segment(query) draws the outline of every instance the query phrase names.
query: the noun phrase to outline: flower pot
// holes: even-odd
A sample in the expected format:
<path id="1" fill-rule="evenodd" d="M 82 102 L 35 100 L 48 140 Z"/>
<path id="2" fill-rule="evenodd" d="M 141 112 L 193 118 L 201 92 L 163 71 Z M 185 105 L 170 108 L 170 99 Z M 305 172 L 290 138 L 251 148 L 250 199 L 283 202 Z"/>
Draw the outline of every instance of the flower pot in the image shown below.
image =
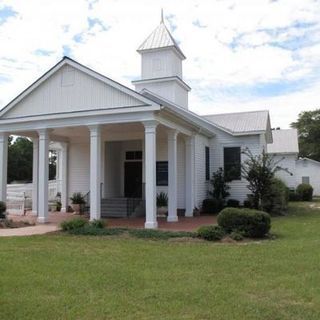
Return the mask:
<path id="1" fill-rule="evenodd" d="M 168 212 L 168 208 L 166 207 L 158 207 L 157 210 L 157 217 L 166 217 Z"/>
<path id="2" fill-rule="evenodd" d="M 71 204 L 71 206 L 74 212 L 74 214 L 78 214 L 79 216 L 81 209 L 81 205 L 79 204 Z"/>

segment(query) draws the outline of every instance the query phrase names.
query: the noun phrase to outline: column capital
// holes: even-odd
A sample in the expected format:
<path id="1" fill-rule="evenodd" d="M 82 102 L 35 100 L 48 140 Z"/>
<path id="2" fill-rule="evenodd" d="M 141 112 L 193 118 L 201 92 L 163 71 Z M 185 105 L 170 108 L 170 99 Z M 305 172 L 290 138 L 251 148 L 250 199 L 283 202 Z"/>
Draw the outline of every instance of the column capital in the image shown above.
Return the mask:
<path id="1" fill-rule="evenodd" d="M 91 135 L 96 135 L 101 133 L 101 125 L 97 124 L 91 124 L 87 126 L 89 130 Z"/>
<path id="2" fill-rule="evenodd" d="M 146 132 L 149 130 L 150 130 L 154 129 L 154 131 L 159 123 L 157 122 L 159 121 L 153 120 L 145 120 L 147 121 L 143 121 L 142 124 L 144 125 Z"/>
<path id="3" fill-rule="evenodd" d="M 184 136 L 184 138 L 186 145 L 190 145 L 194 144 L 195 136 L 196 135 L 193 135 L 189 136 Z"/>
<path id="4" fill-rule="evenodd" d="M 37 130 L 39 137 L 40 140 L 45 139 L 49 139 L 49 130 L 46 128 L 41 128 L 43 129 L 39 129 Z"/>
<path id="5" fill-rule="evenodd" d="M 168 139 L 171 140 L 176 140 L 177 138 L 177 134 L 178 136 L 179 131 L 174 129 L 168 129 L 167 131 Z"/>

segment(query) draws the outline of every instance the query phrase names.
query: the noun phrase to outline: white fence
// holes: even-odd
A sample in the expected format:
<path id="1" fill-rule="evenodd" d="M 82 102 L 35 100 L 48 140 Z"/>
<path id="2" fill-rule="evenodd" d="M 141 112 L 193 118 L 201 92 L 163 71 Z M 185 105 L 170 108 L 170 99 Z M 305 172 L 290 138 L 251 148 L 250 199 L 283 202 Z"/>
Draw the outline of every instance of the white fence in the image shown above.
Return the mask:
<path id="1" fill-rule="evenodd" d="M 27 184 L 7 184 L 7 202 L 6 200 L 7 207 L 7 212 L 14 214 L 19 214 L 24 215 L 26 210 L 32 210 L 32 196 L 33 186 L 32 182 Z M 49 182 L 49 188 L 48 192 L 49 201 L 53 201 L 55 198 L 58 192 L 61 192 L 61 180 L 53 180 Z"/>

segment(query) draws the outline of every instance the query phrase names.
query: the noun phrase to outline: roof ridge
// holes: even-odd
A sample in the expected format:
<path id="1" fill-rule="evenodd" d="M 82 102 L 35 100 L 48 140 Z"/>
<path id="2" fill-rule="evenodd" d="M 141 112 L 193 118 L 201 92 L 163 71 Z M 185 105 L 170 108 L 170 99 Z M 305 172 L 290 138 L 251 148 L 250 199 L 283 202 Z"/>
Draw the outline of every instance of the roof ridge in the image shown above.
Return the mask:
<path id="1" fill-rule="evenodd" d="M 232 112 L 228 113 L 230 112 L 223 113 L 213 114 L 208 114 L 202 115 L 203 117 L 212 116 L 219 116 L 235 114 L 241 114 L 252 113 L 256 113 L 260 112 L 258 113 L 267 112 L 268 114 L 269 110 L 265 109 L 266 110 L 258 110 L 248 111 Z"/>

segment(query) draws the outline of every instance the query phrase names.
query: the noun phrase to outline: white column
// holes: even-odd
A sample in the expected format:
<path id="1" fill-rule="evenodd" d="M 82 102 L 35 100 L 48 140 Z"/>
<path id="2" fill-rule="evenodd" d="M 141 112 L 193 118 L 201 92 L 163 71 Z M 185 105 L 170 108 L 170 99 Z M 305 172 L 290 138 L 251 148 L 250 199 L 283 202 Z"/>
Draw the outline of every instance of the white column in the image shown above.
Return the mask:
<path id="1" fill-rule="evenodd" d="M 32 138 L 33 146 L 33 162 L 32 173 L 33 177 L 32 181 L 33 183 L 32 196 L 32 212 L 33 214 L 37 214 L 38 210 L 38 173 L 39 167 L 38 169 L 39 163 L 39 142 L 38 138 Z"/>
<path id="2" fill-rule="evenodd" d="M 193 210 L 195 206 L 194 195 L 194 182 L 195 184 L 194 177 L 194 150 L 195 146 L 194 141 L 194 136 L 190 136 L 192 137 L 187 137 L 185 140 L 185 202 L 186 209 L 185 214 L 186 217 L 192 217 L 193 215 Z"/>
<path id="3" fill-rule="evenodd" d="M 157 219 L 156 198 L 156 133 L 157 121 L 148 121 L 143 123 L 145 127 L 145 187 L 146 215 L 145 228 L 149 229 L 153 229 L 158 227 Z"/>
<path id="4" fill-rule="evenodd" d="M 39 187 L 38 194 L 38 223 L 46 223 L 48 220 L 48 190 L 49 168 L 49 138 L 47 129 L 43 129 L 38 131 L 39 137 L 39 164 L 38 189 Z"/>
<path id="5" fill-rule="evenodd" d="M 169 130 L 168 133 L 168 213 L 167 222 L 174 222 L 178 221 L 177 210 L 177 136 L 178 132 L 175 130 Z"/>
<path id="6" fill-rule="evenodd" d="M 61 185 L 61 212 L 67 212 L 68 204 L 68 144 L 66 143 L 60 143 L 62 148 L 60 151 L 59 158 L 60 162 L 59 171 L 59 177 Z"/>
<path id="7" fill-rule="evenodd" d="M 8 151 L 8 134 L 6 133 L 0 133 L 0 201 L 6 202 L 7 194 L 7 171 Z"/>
<path id="8" fill-rule="evenodd" d="M 90 133 L 90 220 L 101 219 L 101 192 L 100 188 L 101 178 L 101 129 L 99 125 L 89 125 Z"/>

